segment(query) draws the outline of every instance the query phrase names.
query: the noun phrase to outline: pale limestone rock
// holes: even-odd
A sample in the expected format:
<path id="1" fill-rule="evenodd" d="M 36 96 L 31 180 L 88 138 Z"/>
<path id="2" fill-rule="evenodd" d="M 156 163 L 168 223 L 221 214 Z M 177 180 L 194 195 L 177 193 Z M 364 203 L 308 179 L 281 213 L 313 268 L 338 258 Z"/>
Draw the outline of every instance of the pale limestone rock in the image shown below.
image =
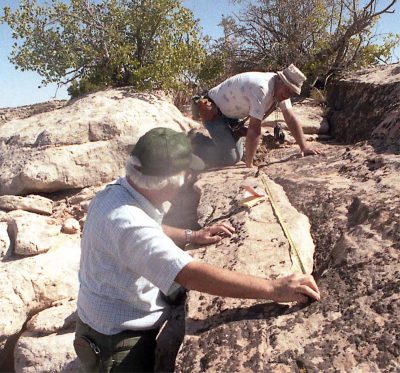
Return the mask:
<path id="1" fill-rule="evenodd" d="M 60 234 L 61 228 L 54 219 L 27 212 L 25 212 L 20 216 L 14 217 L 9 224 L 9 230 L 11 239 L 14 244 L 14 253 L 20 255 L 33 255 L 45 252 L 58 245 L 58 242 L 63 240 L 63 238 Z"/>
<path id="2" fill-rule="evenodd" d="M 0 222 L 4 222 L 8 223 L 12 221 L 14 218 L 18 217 L 23 216 L 25 212 L 21 210 L 14 210 L 7 213 L 2 211 L 0 211 Z"/>
<path id="3" fill-rule="evenodd" d="M 55 110 L 67 104 L 67 100 L 49 100 L 49 101 L 32 105 L 28 105 L 24 106 L 9 108 L 0 108 L 0 127 L 4 123 L 11 120 L 24 118 L 32 116 L 32 115 L 50 111 Z"/>
<path id="4" fill-rule="evenodd" d="M 62 247 L 56 248 L 47 253 L 8 262 L 4 263 L 0 262 L 0 270 L 2 274 L 2 281 L 0 281 L 0 312 L 1 316 L 0 321 L 0 345 L 4 346 L 4 342 L 11 336 L 20 331 L 28 316 L 49 307 L 57 301 L 76 298 L 79 286 L 77 273 L 79 265 L 80 251 L 80 241 L 78 236 L 66 235 Z M 2 355 L 2 351 L 0 351 L 0 362 Z M 47 329 L 52 330 L 49 325 Z"/>
<path id="5" fill-rule="evenodd" d="M 7 229 L 8 228 L 8 224 L 5 222 L 0 222 L 0 260 L 4 257 L 10 248 L 10 240 Z"/>
<path id="6" fill-rule="evenodd" d="M 399 278 L 398 274 L 400 225 L 398 224 L 400 215 L 400 158 L 390 152 L 376 153 L 372 147 L 364 144 L 340 146 L 323 144 L 318 147 L 324 151 L 324 157 L 292 157 L 298 149 L 286 147 L 270 151 L 268 166 L 261 170 L 282 186 L 292 206 L 308 215 L 316 248 L 314 274 L 321 292 L 321 301 L 301 306 L 278 305 L 271 302 L 223 299 L 190 291 L 187 304 L 186 335 L 178 356 L 174 372 L 293 372 L 297 371 L 318 372 L 387 372 L 400 370 L 399 350 L 397 344 L 400 315 Z M 269 260 L 277 260 L 287 246 L 274 227 L 273 221 L 265 221 L 261 204 L 250 211 L 235 211 L 237 187 L 235 174 L 227 169 L 223 180 L 221 171 L 210 171 L 207 177 L 203 175 L 196 185 L 203 194 L 198 211 L 202 225 L 216 218 L 227 219 L 235 226 L 237 233 L 231 239 L 225 238 L 221 244 L 206 246 L 189 251 L 197 257 L 225 268 L 253 274 L 259 272 L 263 277 L 278 276 L 288 263 L 269 264 Z M 244 169 L 241 173 L 242 179 L 251 180 L 255 172 Z M 283 203 L 281 209 L 284 218 L 287 209 Z M 266 222 L 257 229 L 252 225 Z M 296 216 L 289 214 L 289 220 L 296 220 Z"/>
<path id="7" fill-rule="evenodd" d="M 304 104 L 297 104 L 293 105 L 293 110 L 300 122 L 301 123 L 304 134 L 318 134 L 325 135 L 329 133 L 329 124 L 325 117 L 324 109 L 322 107 L 315 105 L 310 105 L 309 101 Z M 282 127 L 283 129 L 288 130 L 287 125 L 280 110 L 279 110 L 272 113 L 266 118 L 262 121 L 262 127 L 269 127 L 273 128 L 278 122 Z"/>
<path id="8" fill-rule="evenodd" d="M 27 322 L 26 331 L 38 334 L 39 335 L 47 335 L 58 332 L 62 332 L 73 329 L 75 326 L 75 322 L 76 300 L 69 301 L 67 300 L 61 300 L 50 307 L 38 313 Z"/>
<path id="9" fill-rule="evenodd" d="M 79 223 L 76 219 L 72 218 L 69 218 L 65 220 L 62 226 L 62 232 L 68 234 L 74 234 L 79 232 L 80 231 L 80 227 Z"/>
<path id="10" fill-rule="evenodd" d="M 19 194 L 31 191 L 49 192 L 67 189 L 79 188 L 93 184 L 100 184 L 111 180 L 121 173 L 127 154 L 127 148 L 114 141 L 99 141 L 85 143 L 77 145 L 69 145 L 53 147 L 35 148 L 26 148 L 14 145 L 14 149 L 0 145 L 6 155 L 12 154 L 13 158 L 6 158 L 3 164 L 5 171 L 0 177 L 4 177 L 4 181 L 0 187 L 0 194 Z"/>
<path id="11" fill-rule="evenodd" d="M 400 74 L 400 63 L 388 65 L 382 65 L 371 68 L 349 73 L 339 79 L 333 80 L 328 91 L 328 101 L 330 109 L 328 113 L 328 118 L 331 125 L 331 133 L 337 139 L 348 144 L 364 141 L 369 141 L 378 147 L 380 152 L 387 147 L 389 151 L 399 154 L 400 146 Z"/>
<path id="12" fill-rule="evenodd" d="M 30 332 L 23 333 L 14 351 L 15 369 L 15 373 L 37 373 L 41 372 L 54 373 L 76 373 L 80 371 L 80 365 L 73 347 L 74 332 L 70 331 L 69 333 L 52 334 L 41 337 L 34 333 Z"/>
<path id="13" fill-rule="evenodd" d="M 80 192 L 68 198 L 68 202 L 72 205 L 78 205 L 85 202 L 90 201 L 95 195 L 98 190 L 103 188 L 105 186 L 102 186 L 98 187 L 91 187 L 82 189 Z"/>
<path id="14" fill-rule="evenodd" d="M 260 194 L 267 194 L 261 178 L 250 177 L 247 169 L 233 167 L 201 174 L 194 187 L 201 193 L 198 214 L 202 225 L 225 221 L 230 223 L 237 229 L 233 237 L 226 237 L 217 244 L 189 251 L 194 257 L 219 267 L 264 278 L 274 278 L 295 273 L 302 273 L 298 260 L 291 251 L 287 239 L 268 199 L 249 210 L 239 208 L 238 202 L 243 198 L 242 185 L 250 185 Z M 251 318 L 252 309 L 265 309 L 266 313 L 276 314 L 282 306 L 262 300 L 231 299 L 190 291 L 187 298 L 186 307 L 185 337 L 178 357 L 176 371 L 183 372 L 190 368 L 194 371 L 263 371 L 263 361 L 255 359 L 253 365 L 249 365 L 249 357 L 266 351 L 268 344 L 262 336 L 266 333 L 267 327 L 256 324 L 240 327 L 228 324 L 230 314 L 234 320 Z M 307 217 L 296 210 L 291 204 L 281 186 L 266 178 L 275 202 L 295 244 L 307 273 L 311 273 L 313 268 L 314 245 L 310 232 L 310 224 Z M 235 354 L 239 354 L 236 367 L 229 365 L 229 359 Z M 204 330 L 216 331 L 209 338 L 202 334 Z"/>
<path id="15" fill-rule="evenodd" d="M 18 210 L 16 209 L 24 210 L 30 212 L 47 215 L 52 215 L 53 203 L 50 199 L 41 196 L 35 195 L 30 195 L 25 197 L 9 195 L 0 196 L 0 209 L 5 211 Z"/>
<path id="16" fill-rule="evenodd" d="M 152 128 L 162 126 L 179 131 L 187 131 L 197 124 L 182 115 L 177 108 L 164 98 L 155 95 L 133 92 L 128 88 L 120 88 L 94 93 L 73 101 L 68 105 L 57 110 L 40 114 L 24 119 L 12 120 L 3 124 L 0 136 L 0 195 L 32 193 L 36 191 L 47 192 L 98 185 L 112 180 L 123 173 L 124 163 L 129 152 L 139 137 Z"/>
<path id="17" fill-rule="evenodd" d="M 34 316 L 27 324 L 26 331 L 22 334 L 17 343 L 15 349 L 15 368 L 16 372 L 30 373 L 31 372 L 69 372 L 74 373 L 79 371 L 79 361 L 74 350 L 73 346 L 75 323 L 76 317 L 75 313 L 76 307 L 76 300 L 68 301 L 63 300 L 56 302 L 51 307 L 40 312 Z"/>

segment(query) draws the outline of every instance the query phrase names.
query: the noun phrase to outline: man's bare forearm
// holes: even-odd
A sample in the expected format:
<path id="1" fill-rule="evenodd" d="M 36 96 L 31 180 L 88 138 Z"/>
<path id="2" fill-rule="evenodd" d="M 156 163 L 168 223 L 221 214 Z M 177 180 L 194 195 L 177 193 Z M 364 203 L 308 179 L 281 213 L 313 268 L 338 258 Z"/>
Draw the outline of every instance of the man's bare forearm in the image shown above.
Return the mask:
<path id="1" fill-rule="evenodd" d="M 182 269 L 175 281 L 187 289 L 225 297 L 259 299 L 271 299 L 272 293 L 271 281 L 261 278 L 244 275 L 212 266 L 202 262 L 192 262 Z"/>
<path id="2" fill-rule="evenodd" d="M 286 123 L 287 123 L 288 127 L 296 141 L 302 151 L 307 147 L 306 142 L 300 121 L 298 119 L 292 110 L 286 110 L 288 111 L 283 111 L 283 115 Z"/>
<path id="3" fill-rule="evenodd" d="M 291 301 L 304 302 L 309 297 L 320 301 L 320 293 L 317 285 L 314 279 L 311 275 L 295 274 L 272 280 L 246 275 L 212 266 L 203 262 L 195 262 L 188 263 L 181 271 L 174 280 L 187 289 L 199 291 L 218 296 L 237 298 L 260 299 L 267 299 L 279 302 L 293 302 Z"/>

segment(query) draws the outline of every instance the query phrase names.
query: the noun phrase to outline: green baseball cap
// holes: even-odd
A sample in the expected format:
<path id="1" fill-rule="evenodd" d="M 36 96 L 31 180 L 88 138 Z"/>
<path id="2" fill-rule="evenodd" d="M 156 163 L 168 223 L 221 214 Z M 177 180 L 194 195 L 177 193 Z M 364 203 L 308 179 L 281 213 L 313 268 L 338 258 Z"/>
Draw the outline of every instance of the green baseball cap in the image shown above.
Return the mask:
<path id="1" fill-rule="evenodd" d="M 131 154 L 139 159 L 141 163 L 141 172 L 146 175 L 153 176 L 171 176 L 188 169 L 198 170 L 199 171 L 205 168 L 204 162 L 198 157 L 192 154 L 192 149 L 190 141 L 183 132 L 178 132 L 168 128 L 158 127 L 149 131 L 139 138 Z"/>

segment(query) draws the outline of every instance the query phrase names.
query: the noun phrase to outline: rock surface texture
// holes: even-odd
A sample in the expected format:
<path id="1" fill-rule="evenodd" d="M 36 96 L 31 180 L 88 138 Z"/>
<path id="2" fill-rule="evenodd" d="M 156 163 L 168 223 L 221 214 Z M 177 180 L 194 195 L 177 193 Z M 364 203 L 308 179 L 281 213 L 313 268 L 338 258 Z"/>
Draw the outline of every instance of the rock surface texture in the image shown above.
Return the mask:
<path id="1" fill-rule="evenodd" d="M 400 63 L 387 66 L 383 66 L 371 69 L 359 71 L 358 73 L 347 76 L 334 83 L 328 90 L 328 100 L 330 107 L 328 116 L 331 126 L 331 134 L 336 138 L 346 143 L 352 143 L 369 139 L 378 149 L 389 146 L 392 151 L 396 152 L 400 151 Z"/>
<path id="2" fill-rule="evenodd" d="M 313 372 L 337 371 L 344 372 L 397 372 L 400 368 L 400 347 L 397 329 L 400 322 L 399 270 L 400 228 L 400 158 L 392 154 L 376 154 L 373 147 L 366 145 L 344 146 L 321 144 L 319 148 L 324 152 L 324 156 L 299 158 L 294 149 L 284 148 L 269 152 L 269 164 L 261 169 L 276 183 L 282 186 L 291 204 L 310 219 L 312 235 L 316 246 L 314 272 L 322 294 L 322 301 L 300 308 L 261 302 L 227 300 L 189 292 L 187 305 L 186 335 L 178 356 L 176 368 L 177 372 L 226 371 L 290 372 L 303 370 Z M 231 269 L 268 277 L 289 271 L 277 256 L 287 243 L 277 228 L 272 228 L 274 222 L 261 220 L 258 211 L 261 205 L 252 209 L 243 225 L 237 224 L 246 212 L 236 212 L 228 218 L 239 231 L 235 244 L 225 239 L 221 245 L 196 250 L 196 255 L 209 262 Z M 214 184 L 214 195 L 228 193 L 234 182 L 229 176 L 229 182 Z M 257 221 L 263 228 L 250 232 L 247 226 L 253 214 L 257 214 Z M 200 206 L 200 217 L 207 216 L 214 210 L 207 205 Z M 218 206 L 214 215 L 230 209 L 227 203 Z M 375 164 L 383 165 L 375 169 Z"/>
<path id="3" fill-rule="evenodd" d="M 325 135 L 329 134 L 329 124 L 324 114 L 324 109 L 314 101 L 308 99 L 303 101 L 293 104 L 293 110 L 297 117 L 301 123 L 303 131 L 306 135 Z M 276 124 L 280 124 L 283 129 L 287 130 L 288 128 L 280 110 L 275 111 L 262 121 L 262 127 L 275 127 Z"/>
<path id="4" fill-rule="evenodd" d="M 20 337 L 15 348 L 15 373 L 54 372 L 75 373 L 79 371 L 79 364 L 73 346 L 75 323 L 75 317 L 76 301 L 63 301 L 37 314 L 28 322 L 26 330 Z"/>
<path id="5" fill-rule="evenodd" d="M 160 125 L 180 131 L 188 131 L 195 123 L 181 114 L 178 109 L 167 100 L 155 95 L 134 93 L 127 89 L 111 89 L 78 99 L 57 110 L 39 114 L 23 119 L 16 119 L 0 124 L 0 195 L 7 194 L 20 195 L 41 192 L 50 192 L 99 185 L 113 179 L 121 173 L 128 152 L 139 137 L 150 129 Z"/>
<path id="6" fill-rule="evenodd" d="M 249 176 L 249 171 L 245 168 L 227 168 L 220 171 L 214 171 L 203 174 L 195 185 L 201 196 L 198 213 L 201 225 L 207 225 L 214 221 L 229 221 L 236 229 L 236 234 L 230 238 L 225 238 L 217 244 L 191 251 L 195 257 L 222 268 L 262 277 L 274 278 L 295 272 L 302 273 L 298 260 L 290 249 L 282 228 L 275 216 L 270 202 L 266 201 L 248 209 L 239 207 L 239 201 L 242 197 L 242 184 L 250 185 L 260 193 L 266 193 L 261 179 Z M 269 354 L 268 331 L 275 319 L 286 312 L 291 313 L 291 309 L 286 305 L 280 305 L 270 302 L 223 298 L 190 291 L 187 298 L 186 334 L 178 360 L 177 371 L 262 371 L 263 358 Z M 292 237 L 307 272 L 312 273 L 314 246 L 310 232 L 310 225 L 306 216 L 298 212 L 289 202 L 283 190 L 280 186 L 269 180 L 267 181 L 275 202 Z"/>
<path id="7" fill-rule="evenodd" d="M 23 106 L 14 108 L 0 108 L 0 125 L 8 121 L 15 119 L 21 119 L 29 117 L 33 115 L 46 112 L 55 110 L 64 106 L 67 104 L 67 100 L 55 100 L 46 102 L 32 105 Z"/>
<path id="8" fill-rule="evenodd" d="M 357 102 L 369 99 L 365 84 L 359 74 L 348 78 L 348 91 L 341 93 L 346 96 L 342 108 L 346 109 L 353 103 L 352 122 L 342 129 L 347 141 L 359 141 L 366 130 L 371 144 L 362 142 L 345 146 L 329 143 L 315 145 L 323 152 L 323 156 L 300 158 L 294 148 L 284 147 L 270 151 L 259 151 L 260 174 L 265 173 L 284 190 L 292 206 L 309 218 L 315 246 L 314 273 L 322 293 L 322 301 L 303 307 L 297 307 L 258 302 L 229 300 L 189 292 L 186 319 L 186 334 L 176 361 L 176 372 L 254 371 L 259 372 L 396 372 L 400 370 L 400 342 L 397 329 L 400 324 L 400 271 L 400 156 L 394 145 L 399 137 L 377 142 L 375 126 L 367 130 L 362 121 L 376 110 L 392 118 L 391 108 L 398 106 L 399 100 L 392 97 L 393 87 L 400 85 L 399 76 L 375 87 L 388 95 L 377 99 L 378 108 L 374 107 L 374 100 L 370 99 L 367 114 Z M 244 225 L 236 223 L 247 213 L 234 210 L 223 198 L 218 202 L 199 206 L 199 217 L 202 224 L 208 223 L 208 215 L 230 220 L 239 230 L 235 243 L 225 240 L 217 247 L 195 249 L 194 254 L 209 262 L 231 269 L 267 276 L 276 276 L 275 269 L 281 269 L 279 259 L 275 258 L 274 266 L 265 265 L 267 260 L 273 260 L 279 251 L 274 240 L 277 230 L 270 230 L 272 223 L 257 219 L 264 229 L 249 234 L 247 224 L 262 205 L 252 208 Z M 203 191 L 207 195 L 207 189 L 214 188 L 208 197 L 233 195 L 232 188 L 236 190 L 234 172 L 226 180 L 207 185 Z M 390 67 L 385 70 L 378 70 L 379 77 L 394 76 L 396 71 Z M 400 130 L 398 115 L 388 128 L 392 134 Z M 243 177 L 254 178 L 254 172 L 243 172 Z M 258 237 L 263 241 L 254 243 L 253 237 Z M 284 237 L 276 239 L 285 245 Z M 231 209 L 232 214 L 222 214 Z M 386 109 L 385 102 L 391 102 Z M 248 255 L 240 256 L 246 250 Z"/>
<path id="9" fill-rule="evenodd" d="M 156 371 L 204 372 L 400 372 L 400 342 L 398 330 L 400 323 L 399 269 L 400 237 L 400 159 L 396 139 L 385 135 L 385 142 L 377 134 L 380 127 L 395 135 L 399 131 L 398 104 L 391 91 L 379 80 L 383 77 L 391 88 L 397 89 L 400 80 L 395 65 L 346 78 L 337 84 L 349 89 L 340 105 L 333 93 L 331 117 L 341 141 L 357 141 L 368 131 L 367 142 L 343 145 L 332 141 L 312 144 L 324 153 L 320 156 L 300 158 L 297 145 L 261 147 L 257 155 L 259 173 L 242 166 L 211 170 L 200 174 L 193 189 L 184 189 L 166 217 L 167 224 L 184 227 L 206 226 L 218 221 L 229 221 L 236 229 L 236 234 L 214 245 L 188 248 L 195 257 L 221 267 L 244 273 L 271 278 L 300 271 L 299 264 L 292 251 L 268 199 L 249 209 L 239 206 L 246 185 L 265 195 L 262 177 L 266 178 L 274 199 L 298 249 L 307 272 L 313 272 L 322 293 L 321 302 L 300 306 L 262 301 L 226 299 L 189 290 L 185 304 L 186 314 L 180 318 L 179 307 L 174 311 L 175 326 L 180 328 L 164 335 Z M 129 149 L 141 134 L 157 125 L 184 130 L 197 125 L 184 117 L 171 104 L 157 96 L 133 94 L 128 90 L 109 90 L 84 97 L 59 109 L 24 119 L 0 122 L 0 191 L 0 244 L 0 372 L 77 372 L 80 368 L 72 346 L 78 285 L 79 243 L 89 203 L 97 191 L 119 174 Z M 368 99 L 374 87 L 391 97 Z M 174 355 L 166 356 L 171 349 L 177 349 L 184 334 L 174 368 Z M 340 115 L 336 110 L 348 110 L 351 102 L 354 113 Z M 351 123 L 346 121 L 349 115 L 354 119 Z M 356 105 L 362 101 L 369 105 Z"/>

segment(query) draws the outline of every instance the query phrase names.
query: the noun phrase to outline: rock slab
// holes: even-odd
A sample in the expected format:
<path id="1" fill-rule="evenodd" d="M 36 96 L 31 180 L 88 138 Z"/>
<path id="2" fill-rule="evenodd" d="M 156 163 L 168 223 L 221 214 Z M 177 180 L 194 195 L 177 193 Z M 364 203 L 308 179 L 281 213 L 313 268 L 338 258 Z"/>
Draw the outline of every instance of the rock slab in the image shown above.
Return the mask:
<path id="1" fill-rule="evenodd" d="M 332 84 L 328 90 L 328 98 L 329 110 L 328 117 L 331 127 L 331 134 L 338 139 L 346 143 L 352 143 L 369 140 L 379 148 L 388 148 L 392 151 L 399 152 L 400 148 L 400 63 L 392 65 L 363 70 L 346 76 Z"/>
<path id="2" fill-rule="evenodd" d="M 99 185 L 112 180 L 122 173 L 126 157 L 139 137 L 152 128 L 162 126 L 179 131 L 187 131 L 195 125 L 193 121 L 183 116 L 179 111 L 167 98 L 150 94 L 132 92 L 129 88 L 120 88 L 94 93 L 73 101 L 57 110 L 39 114 L 23 119 L 10 120 L 1 125 L 0 140 L 0 195 L 25 195 L 31 193 L 51 192 Z"/>
<path id="3" fill-rule="evenodd" d="M 222 268 L 262 277 L 275 278 L 295 272 L 301 273 L 299 262 L 290 249 L 287 239 L 268 199 L 250 209 L 240 208 L 238 203 L 243 197 L 242 184 L 251 185 L 259 194 L 267 194 L 260 178 L 248 177 L 249 170 L 242 168 L 229 168 L 203 174 L 194 186 L 201 194 L 198 212 L 201 225 L 206 225 L 218 221 L 229 221 L 236 229 L 235 235 L 230 238 L 225 238 L 216 245 L 212 245 L 190 251 L 195 257 Z M 266 355 L 268 348 L 267 334 L 270 327 L 269 321 L 282 317 L 287 312 L 292 312 L 290 306 L 261 301 L 223 298 L 190 291 L 186 303 L 185 337 L 177 359 L 176 372 L 197 371 L 263 371 L 262 356 Z M 290 232 L 307 272 L 312 273 L 314 246 L 307 217 L 291 206 L 282 188 L 264 176 L 272 193 L 273 197 Z"/>

